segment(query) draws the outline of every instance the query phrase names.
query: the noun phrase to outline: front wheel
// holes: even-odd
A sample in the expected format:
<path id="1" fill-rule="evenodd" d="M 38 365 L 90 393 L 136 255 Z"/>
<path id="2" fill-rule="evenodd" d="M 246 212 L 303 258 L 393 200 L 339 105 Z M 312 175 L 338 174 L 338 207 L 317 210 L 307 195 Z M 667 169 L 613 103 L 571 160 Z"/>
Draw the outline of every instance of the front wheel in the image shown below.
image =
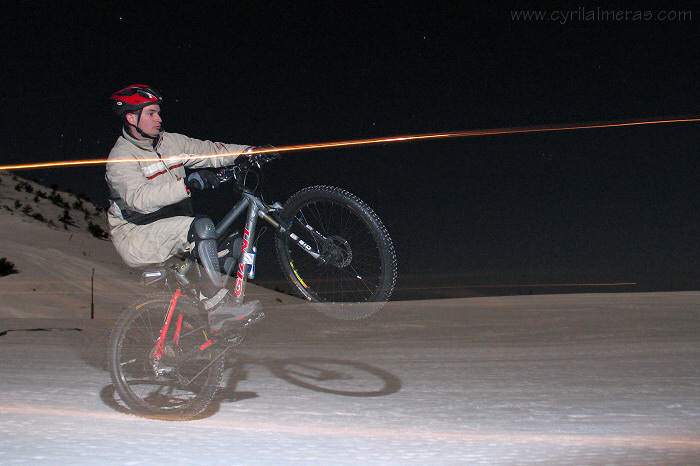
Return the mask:
<path id="1" fill-rule="evenodd" d="M 280 213 L 280 219 L 287 232 L 280 232 L 276 239 L 276 250 L 284 275 L 302 297 L 313 303 L 319 303 L 318 310 L 332 317 L 345 320 L 364 318 L 378 311 L 391 296 L 397 276 L 396 257 L 392 241 L 384 225 L 374 211 L 359 198 L 342 189 L 326 186 L 315 186 L 298 191 L 286 203 Z"/>
<path id="2" fill-rule="evenodd" d="M 135 413 L 147 416 L 181 420 L 190 418 L 204 411 L 215 396 L 224 370 L 223 354 L 210 350 L 207 321 L 195 301 L 183 295 L 177 299 L 168 325 L 164 326 L 174 294 L 160 293 L 141 298 L 123 312 L 112 332 L 108 347 L 108 359 L 110 374 L 116 390 L 123 402 Z"/>

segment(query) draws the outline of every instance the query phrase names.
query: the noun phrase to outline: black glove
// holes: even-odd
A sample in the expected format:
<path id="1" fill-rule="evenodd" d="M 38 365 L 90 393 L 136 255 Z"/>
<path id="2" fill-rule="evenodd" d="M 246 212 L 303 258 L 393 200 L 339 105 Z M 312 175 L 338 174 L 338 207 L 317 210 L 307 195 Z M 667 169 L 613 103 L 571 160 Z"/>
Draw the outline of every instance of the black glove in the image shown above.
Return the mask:
<path id="1" fill-rule="evenodd" d="M 259 146 L 255 147 L 255 150 L 264 150 L 268 152 L 266 152 L 258 154 L 270 160 L 274 160 L 280 157 L 279 153 L 274 146 L 270 145 L 262 145 L 264 146 Z"/>
<path id="2" fill-rule="evenodd" d="M 206 189 L 214 189 L 218 187 L 220 183 L 215 174 L 207 170 L 200 170 L 190 174 L 185 181 L 185 186 L 189 189 L 196 189 L 202 191 Z"/>
<path id="3" fill-rule="evenodd" d="M 244 153 L 252 163 L 266 163 L 270 161 L 278 159 L 281 157 L 279 153 L 274 146 L 270 145 L 265 145 L 261 146 L 255 146 L 250 148 Z M 248 154 L 249 151 L 266 151 L 264 152 L 259 152 Z"/>

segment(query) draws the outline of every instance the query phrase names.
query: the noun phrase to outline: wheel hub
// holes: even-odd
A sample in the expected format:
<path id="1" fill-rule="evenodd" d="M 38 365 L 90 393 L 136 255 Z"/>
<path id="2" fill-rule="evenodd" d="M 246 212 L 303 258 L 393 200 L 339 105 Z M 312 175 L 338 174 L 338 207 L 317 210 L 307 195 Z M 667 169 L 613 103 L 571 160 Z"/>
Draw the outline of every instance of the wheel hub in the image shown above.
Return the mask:
<path id="1" fill-rule="evenodd" d="M 344 238 L 334 235 L 327 238 L 328 242 L 326 252 L 329 259 L 328 262 L 336 267 L 343 268 L 349 266 L 352 261 L 352 250 L 348 242 Z"/>

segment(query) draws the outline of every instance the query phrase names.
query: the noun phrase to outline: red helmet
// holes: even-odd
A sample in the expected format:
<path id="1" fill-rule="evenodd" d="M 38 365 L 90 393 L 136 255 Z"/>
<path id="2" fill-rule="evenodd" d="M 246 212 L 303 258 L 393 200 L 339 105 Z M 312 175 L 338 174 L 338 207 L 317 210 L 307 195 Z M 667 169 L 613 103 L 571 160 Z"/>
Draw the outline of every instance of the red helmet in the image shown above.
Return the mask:
<path id="1" fill-rule="evenodd" d="M 153 88 L 147 85 L 135 84 L 127 87 L 114 93 L 110 98 L 114 112 L 118 115 L 122 116 L 127 113 L 137 111 L 151 104 L 158 104 L 164 100 L 159 92 Z"/>

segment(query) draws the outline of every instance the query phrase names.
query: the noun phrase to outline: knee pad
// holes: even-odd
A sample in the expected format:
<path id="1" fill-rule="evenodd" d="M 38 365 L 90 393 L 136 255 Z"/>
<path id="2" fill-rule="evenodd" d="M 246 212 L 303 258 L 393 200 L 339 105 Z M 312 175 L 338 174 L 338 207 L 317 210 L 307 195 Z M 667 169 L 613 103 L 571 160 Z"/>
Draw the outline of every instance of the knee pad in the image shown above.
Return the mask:
<path id="1" fill-rule="evenodd" d="M 217 250 L 216 233 L 213 221 L 207 216 L 199 215 L 193 220 L 188 233 L 188 241 L 194 241 L 196 245 L 194 257 L 198 258 L 202 264 L 211 283 L 219 288 L 223 286 L 223 279 L 219 271 L 219 266 Z"/>
<path id="2" fill-rule="evenodd" d="M 187 238 L 189 242 L 198 242 L 201 240 L 212 239 L 216 239 L 217 236 L 214 223 L 209 217 L 202 215 L 197 215 L 192 222 L 188 234 Z"/>

